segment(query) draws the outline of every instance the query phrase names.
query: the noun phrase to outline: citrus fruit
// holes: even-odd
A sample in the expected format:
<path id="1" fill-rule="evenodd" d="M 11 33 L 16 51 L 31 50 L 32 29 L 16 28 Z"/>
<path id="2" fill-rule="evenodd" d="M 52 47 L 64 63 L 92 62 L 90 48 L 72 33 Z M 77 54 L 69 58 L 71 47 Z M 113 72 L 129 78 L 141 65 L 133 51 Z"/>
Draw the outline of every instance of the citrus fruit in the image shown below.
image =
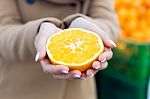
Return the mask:
<path id="1" fill-rule="evenodd" d="M 150 42 L 150 37 L 149 39 L 150 31 L 149 33 L 150 23 L 150 0 L 115 0 L 115 8 L 118 15 L 118 17 L 120 21 L 120 25 L 122 29 L 121 35 L 123 38 L 138 42 L 147 43 L 145 42 Z"/>
<path id="2" fill-rule="evenodd" d="M 53 35 L 48 39 L 47 44 L 47 54 L 52 64 L 64 65 L 69 67 L 70 70 L 79 70 L 83 72 L 84 71 L 91 67 L 93 61 L 97 60 L 98 56 L 104 51 L 104 46 L 102 41 L 99 35 L 90 31 L 84 29 L 76 28 L 72 28 L 70 29 L 66 29 L 59 32 Z"/>

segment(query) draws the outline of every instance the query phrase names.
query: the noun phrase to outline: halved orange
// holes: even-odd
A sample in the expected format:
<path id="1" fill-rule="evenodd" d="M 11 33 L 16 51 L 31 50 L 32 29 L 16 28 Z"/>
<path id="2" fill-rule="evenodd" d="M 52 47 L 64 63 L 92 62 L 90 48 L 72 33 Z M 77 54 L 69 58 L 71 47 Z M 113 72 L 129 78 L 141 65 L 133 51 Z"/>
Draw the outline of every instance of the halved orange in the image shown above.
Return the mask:
<path id="1" fill-rule="evenodd" d="M 97 60 L 98 56 L 104 51 L 104 46 L 102 41 L 99 35 L 95 33 L 84 29 L 76 28 L 72 28 L 70 29 L 66 29 L 59 32 L 53 35 L 48 39 L 47 44 L 47 53 L 50 60 L 52 64 L 56 64 L 68 66 L 70 70 L 79 70 L 83 72 L 84 71 L 90 68 L 91 68 L 93 61 Z"/>

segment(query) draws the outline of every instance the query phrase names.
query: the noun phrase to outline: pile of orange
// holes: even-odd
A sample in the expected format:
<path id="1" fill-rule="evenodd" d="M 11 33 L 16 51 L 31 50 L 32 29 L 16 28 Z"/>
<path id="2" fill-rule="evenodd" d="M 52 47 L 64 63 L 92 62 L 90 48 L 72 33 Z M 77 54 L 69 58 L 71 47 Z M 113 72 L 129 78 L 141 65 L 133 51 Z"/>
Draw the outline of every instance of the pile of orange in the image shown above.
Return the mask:
<path id="1" fill-rule="evenodd" d="M 133 41 L 140 42 L 150 42 L 150 0 L 115 0 L 115 5 L 117 6 L 115 6 L 120 22 L 120 24 L 122 28 L 122 36 Z"/>
<path id="2" fill-rule="evenodd" d="M 99 35 L 90 31 L 78 28 L 71 28 L 73 29 L 69 29 L 63 30 L 55 34 L 48 39 L 47 44 L 47 54 L 50 60 L 53 64 L 64 65 L 69 67 L 71 71 L 72 70 L 78 70 L 82 71 L 82 72 L 87 70 L 87 69 L 91 68 L 93 62 L 98 59 L 99 55 L 104 51 L 104 46 L 102 41 Z"/>

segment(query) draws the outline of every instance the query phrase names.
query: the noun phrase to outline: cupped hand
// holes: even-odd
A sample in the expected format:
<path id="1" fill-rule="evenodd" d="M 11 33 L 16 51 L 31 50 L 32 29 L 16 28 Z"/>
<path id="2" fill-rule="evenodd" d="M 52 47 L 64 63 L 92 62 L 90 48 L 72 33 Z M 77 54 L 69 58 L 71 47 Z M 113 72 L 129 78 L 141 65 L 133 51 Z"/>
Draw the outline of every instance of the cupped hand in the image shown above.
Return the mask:
<path id="1" fill-rule="evenodd" d="M 69 28 L 82 28 L 96 33 L 101 37 L 105 46 L 109 48 L 113 48 L 116 47 L 116 44 L 112 41 L 108 35 L 108 33 L 104 32 L 101 28 L 94 23 L 90 21 L 88 21 L 88 20 L 81 17 L 80 17 L 76 18 L 76 19 L 71 22 L 73 23 L 71 23 Z"/>
<path id="2" fill-rule="evenodd" d="M 115 47 L 116 47 L 116 45 L 109 37 L 102 29 L 92 22 L 85 19 L 81 17 L 79 17 L 72 21 L 72 23 L 71 23 L 69 28 L 81 28 L 97 33 L 101 38 L 104 44 L 105 48 L 104 52 L 100 55 L 97 61 L 93 62 L 92 67 L 92 68 L 87 70 L 86 72 L 81 74 L 81 78 L 84 79 L 88 77 L 93 77 L 96 72 L 98 72 L 98 71 L 106 68 L 108 64 L 108 62 L 107 61 L 111 59 L 113 55 L 113 53 L 111 49 Z"/>
<path id="3" fill-rule="evenodd" d="M 35 39 L 35 46 L 37 53 L 35 59 L 35 61 L 40 61 L 42 67 L 44 72 L 47 74 L 53 75 L 52 76 L 56 79 L 64 79 L 62 80 L 66 79 L 64 80 L 69 79 L 73 79 L 80 78 L 81 76 L 81 72 L 77 70 L 69 71 L 69 68 L 67 66 L 59 65 L 55 65 L 51 64 L 49 60 L 46 55 L 46 43 L 49 37 L 58 32 L 62 30 L 61 29 L 57 27 L 53 24 L 48 22 L 43 22 L 45 23 L 42 23 L 39 29 L 39 33 L 37 35 Z"/>

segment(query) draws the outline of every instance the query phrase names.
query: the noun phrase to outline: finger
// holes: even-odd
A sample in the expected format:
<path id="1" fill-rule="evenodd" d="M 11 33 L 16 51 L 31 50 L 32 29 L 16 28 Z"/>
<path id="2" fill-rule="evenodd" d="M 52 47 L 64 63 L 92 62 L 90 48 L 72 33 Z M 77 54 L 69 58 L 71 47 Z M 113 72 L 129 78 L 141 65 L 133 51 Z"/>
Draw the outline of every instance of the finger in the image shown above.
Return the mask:
<path id="1" fill-rule="evenodd" d="M 97 68 L 98 70 L 101 66 L 99 61 L 94 61 L 92 65 L 93 68 L 97 70 Z"/>
<path id="2" fill-rule="evenodd" d="M 67 80 L 67 76 L 66 75 L 62 75 L 52 74 L 53 78 L 57 80 Z"/>
<path id="3" fill-rule="evenodd" d="M 96 73 L 100 70 L 102 70 L 106 68 L 107 68 L 108 64 L 108 62 L 107 61 L 103 62 L 102 62 L 97 61 L 93 62 L 92 66 L 96 71 L 93 72 Z M 98 68 L 97 69 L 97 67 L 98 67 Z"/>
<path id="4" fill-rule="evenodd" d="M 68 79 L 79 79 L 81 76 L 81 72 L 78 70 L 74 70 L 70 71 L 67 75 Z"/>
<path id="5" fill-rule="evenodd" d="M 106 39 L 103 39 L 104 45 L 110 48 L 114 48 L 117 47 L 117 46 L 113 40 L 109 39 L 110 40 Z"/>
<path id="6" fill-rule="evenodd" d="M 67 74 L 69 72 L 69 68 L 67 66 L 59 65 L 54 65 L 50 64 L 49 60 L 48 59 L 44 59 L 40 61 L 44 72 L 46 73 L 57 74 L 63 74 L 61 73 Z"/>
<path id="7" fill-rule="evenodd" d="M 64 80 L 69 80 L 76 79 L 80 79 L 81 76 L 81 72 L 77 70 L 72 70 L 74 71 L 71 71 L 67 74 L 52 74 L 55 79 Z"/>
<path id="8" fill-rule="evenodd" d="M 109 48 L 115 48 L 116 46 L 115 42 L 109 38 L 110 37 L 106 34 L 108 33 L 106 33 L 101 29 L 99 27 L 95 26 L 95 30 L 93 27 L 91 30 L 96 33 L 100 36 L 105 46 Z"/>
<path id="9" fill-rule="evenodd" d="M 99 70 L 103 70 L 103 69 L 107 68 L 108 64 L 107 60 L 106 62 L 102 63 L 100 63 L 101 66 Z"/>
<path id="10" fill-rule="evenodd" d="M 86 76 L 89 77 L 94 77 L 94 76 L 96 72 L 96 70 L 92 69 L 88 69 L 86 72 Z"/>
<path id="11" fill-rule="evenodd" d="M 104 53 L 101 54 L 98 59 L 100 62 L 104 62 L 111 59 L 113 55 L 113 53 L 111 49 L 105 48 L 105 49 Z"/>
<path id="12" fill-rule="evenodd" d="M 86 73 L 82 73 L 81 76 L 82 77 L 79 79 L 84 80 L 87 78 Z"/>
<path id="13" fill-rule="evenodd" d="M 101 38 L 105 46 L 111 48 L 115 48 L 116 46 L 117 45 L 113 42 L 115 41 L 112 41 L 109 37 L 108 33 L 107 33 L 101 29 L 101 28 L 94 24 L 93 23 L 93 28 L 88 27 L 90 28 L 88 29 L 98 34 Z"/>
<path id="14" fill-rule="evenodd" d="M 105 46 L 111 48 L 115 48 L 116 46 L 117 45 L 113 42 L 115 41 L 112 41 L 109 37 L 109 35 L 100 28 L 96 26 L 94 27 L 97 29 L 95 29 L 98 34 L 99 34 L 102 39 Z"/>

